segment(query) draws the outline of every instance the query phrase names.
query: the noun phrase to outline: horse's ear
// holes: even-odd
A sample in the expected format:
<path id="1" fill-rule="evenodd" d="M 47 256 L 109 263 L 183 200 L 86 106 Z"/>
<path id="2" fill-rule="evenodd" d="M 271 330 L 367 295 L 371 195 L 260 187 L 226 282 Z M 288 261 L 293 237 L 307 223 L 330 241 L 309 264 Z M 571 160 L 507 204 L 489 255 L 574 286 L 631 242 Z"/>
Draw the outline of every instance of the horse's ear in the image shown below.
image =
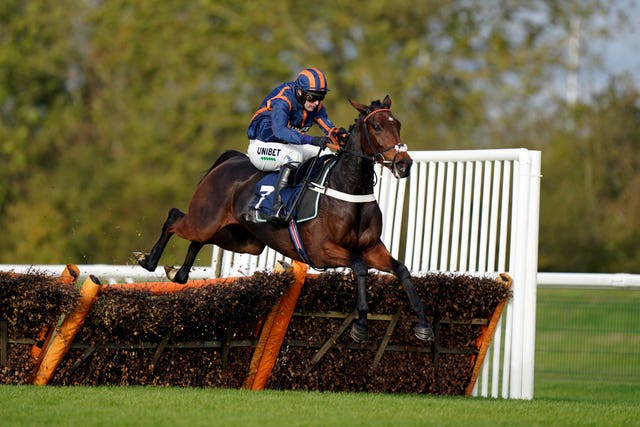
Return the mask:
<path id="1" fill-rule="evenodd" d="M 368 106 L 365 105 L 355 101 L 349 99 L 349 101 L 353 107 L 357 110 L 362 114 L 365 115 L 367 114 Z"/>
<path id="2" fill-rule="evenodd" d="M 392 103 L 391 100 L 390 96 L 387 94 L 384 99 L 383 102 L 383 104 L 387 107 L 385 108 L 390 108 Z"/>

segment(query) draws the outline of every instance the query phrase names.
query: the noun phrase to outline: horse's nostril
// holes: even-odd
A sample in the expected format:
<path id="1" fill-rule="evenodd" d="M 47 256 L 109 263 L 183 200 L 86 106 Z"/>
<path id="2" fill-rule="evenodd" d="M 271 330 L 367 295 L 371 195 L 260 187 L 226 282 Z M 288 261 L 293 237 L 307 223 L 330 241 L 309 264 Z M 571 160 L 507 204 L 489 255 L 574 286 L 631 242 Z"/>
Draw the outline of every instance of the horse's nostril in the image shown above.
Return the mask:
<path id="1" fill-rule="evenodd" d="M 403 160 L 401 163 L 401 165 L 402 169 L 408 172 L 409 171 L 411 167 L 411 163 Z"/>
<path id="2" fill-rule="evenodd" d="M 394 165 L 394 175 L 399 178 L 404 178 L 408 176 L 409 176 L 410 170 L 412 164 L 412 160 L 403 160 L 405 159 L 397 161 Z"/>

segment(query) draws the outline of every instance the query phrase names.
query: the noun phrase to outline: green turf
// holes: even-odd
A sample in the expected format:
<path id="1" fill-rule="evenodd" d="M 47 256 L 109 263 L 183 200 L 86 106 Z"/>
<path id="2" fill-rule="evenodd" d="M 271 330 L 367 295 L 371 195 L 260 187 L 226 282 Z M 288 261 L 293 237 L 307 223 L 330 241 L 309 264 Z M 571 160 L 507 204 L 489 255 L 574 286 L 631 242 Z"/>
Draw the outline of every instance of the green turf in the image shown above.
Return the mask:
<path id="1" fill-rule="evenodd" d="M 640 291 L 619 289 L 605 290 L 541 289 L 538 293 L 536 334 L 536 353 L 535 368 L 536 384 L 559 383 L 567 383 L 586 384 L 590 383 L 605 384 L 640 385 Z"/>
<path id="2" fill-rule="evenodd" d="M 97 425 L 122 426 L 148 425 L 159 426 L 294 426 L 514 426 L 522 425 L 623 426 L 639 425 L 637 400 L 612 401 L 608 400 L 538 399 L 531 401 L 493 400 L 476 398 L 405 395 L 268 391 L 254 392 L 240 390 L 150 387 L 70 387 L 0 386 L 1 425 L 93 426 Z"/>

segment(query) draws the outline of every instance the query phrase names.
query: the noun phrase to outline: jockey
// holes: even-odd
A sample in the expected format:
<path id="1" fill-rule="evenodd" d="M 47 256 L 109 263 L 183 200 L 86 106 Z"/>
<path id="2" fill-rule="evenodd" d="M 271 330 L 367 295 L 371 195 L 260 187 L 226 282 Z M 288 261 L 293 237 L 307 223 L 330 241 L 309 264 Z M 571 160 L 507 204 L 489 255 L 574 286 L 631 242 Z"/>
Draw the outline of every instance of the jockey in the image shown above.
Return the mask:
<path id="1" fill-rule="evenodd" d="M 249 141 L 248 154 L 251 161 L 259 170 L 266 171 L 280 170 L 274 194 L 273 206 L 270 220 L 280 222 L 287 218 L 287 212 L 280 196 L 281 189 L 286 186 L 290 175 L 302 162 L 317 155 L 320 149 L 324 149 L 328 141 L 339 143 L 346 139 L 347 131 L 336 127 L 329 118 L 322 102 L 328 90 L 327 81 L 323 72 L 316 68 L 308 68 L 299 72 L 295 81 L 282 83 L 270 92 L 263 100 L 252 118 L 247 131 Z M 326 136 L 321 137 L 306 135 L 313 124 L 317 124 Z"/>

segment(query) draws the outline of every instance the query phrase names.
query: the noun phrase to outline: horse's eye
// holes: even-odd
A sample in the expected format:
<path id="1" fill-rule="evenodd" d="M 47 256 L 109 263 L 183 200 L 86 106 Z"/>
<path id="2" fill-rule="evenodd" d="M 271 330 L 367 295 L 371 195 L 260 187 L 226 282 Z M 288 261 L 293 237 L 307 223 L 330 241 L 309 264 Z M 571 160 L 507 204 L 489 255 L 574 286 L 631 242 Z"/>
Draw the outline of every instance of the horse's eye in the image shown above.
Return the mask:
<path id="1" fill-rule="evenodd" d="M 380 130 L 381 128 L 379 124 L 377 123 L 372 123 L 372 128 L 376 131 Z"/>

